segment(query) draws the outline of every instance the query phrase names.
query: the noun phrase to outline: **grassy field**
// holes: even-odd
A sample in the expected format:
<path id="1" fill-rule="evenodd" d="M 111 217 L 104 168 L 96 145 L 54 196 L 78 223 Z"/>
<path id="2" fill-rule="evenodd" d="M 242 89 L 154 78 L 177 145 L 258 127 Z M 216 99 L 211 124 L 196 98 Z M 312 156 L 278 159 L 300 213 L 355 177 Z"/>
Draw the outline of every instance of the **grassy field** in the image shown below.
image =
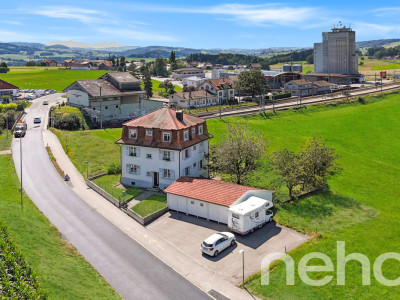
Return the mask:
<path id="1" fill-rule="evenodd" d="M 132 210 L 138 214 L 143 217 L 147 216 L 153 213 L 166 207 L 167 206 L 167 202 L 166 195 L 157 194 L 153 194 L 153 195 L 146 199 L 141 201 L 141 202 L 133 207 Z"/>
<path id="2" fill-rule="evenodd" d="M 191 114 L 200 113 L 206 112 L 219 111 L 220 107 L 219 105 L 216 105 L 212 106 L 208 106 L 206 110 L 206 107 L 203 107 L 192 109 L 190 111 Z M 223 110 L 228 109 L 234 107 L 240 107 L 244 106 L 257 105 L 257 103 L 255 102 L 247 102 L 243 103 L 234 105 L 222 105 L 221 108 Z M 184 114 L 185 113 L 189 113 L 189 111 L 188 109 L 183 109 Z"/>
<path id="3" fill-rule="evenodd" d="M 83 259 L 73 246 L 60 238 L 60 234 L 48 221 L 30 200 L 27 196 L 23 196 L 24 210 L 21 214 L 19 195 L 19 182 L 16 175 L 11 155 L 0 155 L 0 164 L 1 168 L 0 177 L 0 218 L 6 226 L 27 261 L 37 275 L 41 286 L 48 294 L 51 299 L 121 299 L 116 293 L 92 267 L 87 261 Z"/>
<path id="4" fill-rule="evenodd" d="M 246 121 L 250 127 L 263 133 L 269 141 L 270 152 L 283 148 L 298 151 L 303 140 L 316 134 L 326 140 L 328 145 L 336 149 L 342 172 L 329 180 L 330 192 L 307 197 L 294 205 L 281 205 L 276 214 L 276 220 L 280 223 L 308 233 L 316 231 L 323 236 L 311 240 L 290 253 L 297 266 L 301 257 L 310 252 L 321 252 L 329 256 L 336 267 L 336 241 L 346 241 L 346 254 L 359 252 L 365 254 L 372 263 L 383 252 L 400 252 L 400 240 L 396 229 L 400 222 L 400 187 L 397 183 L 400 164 L 398 129 L 400 125 L 398 117 L 400 110 L 400 94 L 393 94 L 372 99 L 368 105 L 356 104 L 310 109 L 300 112 L 285 112 L 271 118 L 256 116 L 241 118 L 208 121 L 208 129 L 216 137 L 211 141 L 215 143 L 223 139 L 227 121 Z M 377 282 L 372 274 L 370 287 L 361 285 L 361 268 L 358 262 L 348 262 L 346 270 L 346 286 L 336 286 L 336 272 L 316 272 L 312 278 L 322 278 L 326 275 L 332 275 L 333 279 L 327 286 L 313 287 L 304 284 L 296 274 L 295 286 L 286 286 L 284 264 L 278 264 L 270 275 L 270 286 L 260 286 L 260 273 L 247 280 L 247 289 L 263 298 L 286 299 L 369 299 L 383 298 L 398 299 L 400 295 L 400 287 L 386 287 Z M 256 187 L 276 189 L 279 199 L 285 199 L 287 192 L 272 171 L 267 160 L 260 164 L 248 183 Z M 395 280 L 400 272 L 400 262 L 391 261 L 383 264 L 384 276 Z M 313 265 L 321 263 L 313 261 Z"/>
<path id="5" fill-rule="evenodd" d="M 0 133 L 0 151 L 7 150 L 11 148 L 11 141 L 12 143 L 13 136 L 10 130 L 9 130 L 8 134 L 8 138 L 7 139 L 7 134 L 5 129 L 1 135 Z"/>
<path id="6" fill-rule="evenodd" d="M 120 147 L 114 142 L 121 137 L 121 129 L 94 130 L 90 131 L 65 131 L 54 129 L 52 129 L 57 136 L 66 151 L 66 142 L 68 142 L 68 155 L 74 164 L 81 173 L 86 176 L 86 165 L 84 161 L 89 161 L 89 176 L 91 177 L 97 174 L 103 173 L 107 171 L 107 166 L 111 163 L 115 162 L 120 163 Z"/>
<path id="7" fill-rule="evenodd" d="M 0 74 L 0 78 L 17 86 L 21 89 L 54 89 L 60 92 L 75 81 L 78 80 L 83 80 L 96 79 L 109 71 L 101 70 L 76 70 L 52 68 L 48 67 L 46 71 L 44 67 L 10 67 L 10 71 L 5 74 Z"/>
<path id="8" fill-rule="evenodd" d="M 130 187 L 126 188 L 120 185 L 120 175 L 105 175 L 93 180 L 95 184 L 96 184 L 116 199 L 120 201 L 126 201 L 136 197 L 141 194 L 142 190 L 140 188 L 134 187 Z M 122 197 L 121 196 L 122 192 L 123 192 L 127 193 Z"/>

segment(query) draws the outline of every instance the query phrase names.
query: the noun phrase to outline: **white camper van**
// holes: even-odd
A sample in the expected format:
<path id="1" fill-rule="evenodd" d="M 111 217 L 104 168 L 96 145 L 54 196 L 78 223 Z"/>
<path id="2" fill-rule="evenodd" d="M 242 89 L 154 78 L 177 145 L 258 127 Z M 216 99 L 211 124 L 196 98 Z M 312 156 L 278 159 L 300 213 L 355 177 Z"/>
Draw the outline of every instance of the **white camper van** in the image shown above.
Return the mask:
<path id="1" fill-rule="evenodd" d="M 255 196 L 252 196 L 247 200 L 229 208 L 228 213 L 228 228 L 232 231 L 244 235 L 250 232 L 253 232 L 256 228 L 260 228 L 267 222 L 271 221 L 273 216 L 271 209 L 273 205 L 272 202 L 266 200 Z"/>

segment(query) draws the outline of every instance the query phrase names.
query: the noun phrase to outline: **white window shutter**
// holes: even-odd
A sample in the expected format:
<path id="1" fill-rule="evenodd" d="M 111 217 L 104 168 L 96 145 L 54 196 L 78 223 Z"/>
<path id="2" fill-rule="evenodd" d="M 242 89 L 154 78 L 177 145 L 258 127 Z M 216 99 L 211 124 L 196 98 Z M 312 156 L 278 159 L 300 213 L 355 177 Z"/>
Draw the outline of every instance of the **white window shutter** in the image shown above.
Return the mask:
<path id="1" fill-rule="evenodd" d="M 130 171 L 130 165 L 128 164 L 126 164 L 126 171 L 129 175 Z"/>
<path id="2" fill-rule="evenodd" d="M 191 157 L 191 155 L 192 149 L 190 147 L 188 151 L 189 152 L 189 156 L 187 157 Z"/>
<path id="3" fill-rule="evenodd" d="M 171 179 L 174 180 L 175 180 L 175 174 L 174 170 L 171 170 Z"/>
<path id="4" fill-rule="evenodd" d="M 159 177 L 164 178 L 164 169 L 160 168 L 159 169 Z"/>
<path id="5" fill-rule="evenodd" d="M 128 146 L 126 146 L 126 155 L 129 156 L 130 147 Z"/>
<path id="6" fill-rule="evenodd" d="M 140 175 L 140 170 L 141 172 L 140 167 L 141 166 L 137 166 L 137 170 L 136 174 L 139 175 Z"/>
<path id="7" fill-rule="evenodd" d="M 139 157 L 140 157 L 140 148 L 138 147 L 136 147 L 136 156 Z"/>
<path id="8" fill-rule="evenodd" d="M 170 161 L 174 161 L 174 151 L 170 151 Z"/>
<path id="9" fill-rule="evenodd" d="M 162 160 L 163 158 L 163 152 L 162 151 L 164 150 L 159 150 L 159 159 Z"/>

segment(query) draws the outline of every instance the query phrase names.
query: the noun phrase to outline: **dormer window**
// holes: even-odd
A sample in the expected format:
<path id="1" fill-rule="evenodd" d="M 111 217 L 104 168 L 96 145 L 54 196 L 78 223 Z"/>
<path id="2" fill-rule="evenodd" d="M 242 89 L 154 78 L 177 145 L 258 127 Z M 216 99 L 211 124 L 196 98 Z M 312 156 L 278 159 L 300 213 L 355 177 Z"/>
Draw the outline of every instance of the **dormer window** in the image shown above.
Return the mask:
<path id="1" fill-rule="evenodd" d="M 152 136 L 152 130 L 146 130 L 146 136 Z"/>
<path id="2" fill-rule="evenodd" d="M 171 137 L 170 133 L 164 132 L 163 135 L 163 142 L 169 142 L 171 141 Z"/>
<path id="3" fill-rule="evenodd" d="M 189 131 L 187 130 L 185 131 L 184 132 L 184 141 L 188 141 L 189 139 Z"/>
<path id="4" fill-rule="evenodd" d="M 129 138 L 133 139 L 137 139 L 137 130 L 135 129 L 129 129 Z"/>
<path id="5" fill-rule="evenodd" d="M 194 126 L 192 129 L 192 134 L 195 134 L 196 132 L 196 128 Z"/>
<path id="6" fill-rule="evenodd" d="M 200 125 L 198 129 L 198 134 L 201 135 L 203 134 L 203 125 Z"/>

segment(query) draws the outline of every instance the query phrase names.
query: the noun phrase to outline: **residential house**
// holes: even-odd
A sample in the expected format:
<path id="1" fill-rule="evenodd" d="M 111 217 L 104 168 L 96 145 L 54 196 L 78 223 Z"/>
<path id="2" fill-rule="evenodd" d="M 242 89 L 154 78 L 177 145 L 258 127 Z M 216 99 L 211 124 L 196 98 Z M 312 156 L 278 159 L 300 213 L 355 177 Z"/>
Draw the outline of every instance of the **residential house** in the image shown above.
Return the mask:
<path id="1" fill-rule="evenodd" d="M 6 95 L 13 96 L 17 96 L 19 88 L 19 87 L 16 86 L 10 83 L 0 79 L 0 96 Z"/>
<path id="2" fill-rule="evenodd" d="M 273 191 L 259 189 L 211 179 L 201 178 L 181 177 L 165 189 L 167 196 L 167 202 L 169 209 L 184 213 L 190 215 L 203 218 L 225 224 L 228 224 L 229 209 L 254 197 L 264 199 L 269 203 L 269 207 L 273 205 L 272 197 Z"/>
<path id="3" fill-rule="evenodd" d="M 302 79 L 298 79 L 300 80 L 293 80 L 288 82 L 284 84 L 284 88 L 285 92 L 291 92 L 293 96 L 307 96 L 311 95 L 315 93 L 314 87 L 312 82 Z"/>
<path id="4" fill-rule="evenodd" d="M 257 69 L 261 70 L 262 69 L 262 65 L 259 63 L 251 63 L 249 66 L 250 69 Z"/>
<path id="5" fill-rule="evenodd" d="M 330 83 L 326 81 L 320 80 L 322 81 L 315 81 L 314 83 L 315 93 L 320 94 L 332 92 L 330 91 L 336 87 L 336 85 L 331 83 Z"/>
<path id="6" fill-rule="evenodd" d="M 213 94 L 209 91 L 203 90 L 198 91 L 180 92 L 169 95 L 169 99 L 170 103 L 185 109 L 190 108 L 195 108 L 215 105 L 219 105 L 219 99 Z"/>
<path id="7" fill-rule="evenodd" d="M 41 61 L 41 65 L 47 66 L 50 67 L 56 67 L 58 65 L 57 61 L 56 61 L 53 59 L 44 59 Z"/>
<path id="8" fill-rule="evenodd" d="M 209 140 L 213 136 L 207 132 L 206 120 L 177 111 L 167 107 L 163 107 L 150 113 L 127 122 L 122 125 L 122 136 L 117 142 L 121 147 L 121 183 L 125 185 L 144 187 L 154 187 L 164 189 L 176 180 L 182 176 L 204 177 L 208 177 L 208 172 L 206 169 Z"/>
<path id="9" fill-rule="evenodd" d="M 235 84 L 228 79 L 224 78 L 222 79 L 210 79 L 206 80 L 201 84 L 199 85 L 198 90 L 204 90 L 209 91 L 213 94 L 217 96 L 218 99 L 221 103 L 226 102 L 234 98 L 235 94 Z"/>
<path id="10" fill-rule="evenodd" d="M 73 83 L 64 90 L 67 94 L 67 104 L 71 106 L 82 108 L 84 112 L 88 115 L 96 126 L 99 126 L 101 120 L 105 126 L 119 125 L 125 121 L 140 116 L 163 106 L 163 102 L 149 99 L 144 99 L 145 92 L 141 89 L 140 80 L 136 78 L 127 72 L 112 72 L 107 73 L 96 80 L 78 80 Z"/>
<path id="11" fill-rule="evenodd" d="M 181 69 L 177 69 L 172 72 L 171 77 L 172 78 L 176 80 L 182 80 L 183 78 L 195 76 L 203 78 L 205 77 L 204 70 L 195 68 L 183 68 Z"/>
<path id="12" fill-rule="evenodd" d="M 73 65 L 71 64 L 74 64 L 74 59 L 66 59 L 68 60 L 64 60 L 62 63 L 62 66 L 68 68 L 69 68 Z"/>

